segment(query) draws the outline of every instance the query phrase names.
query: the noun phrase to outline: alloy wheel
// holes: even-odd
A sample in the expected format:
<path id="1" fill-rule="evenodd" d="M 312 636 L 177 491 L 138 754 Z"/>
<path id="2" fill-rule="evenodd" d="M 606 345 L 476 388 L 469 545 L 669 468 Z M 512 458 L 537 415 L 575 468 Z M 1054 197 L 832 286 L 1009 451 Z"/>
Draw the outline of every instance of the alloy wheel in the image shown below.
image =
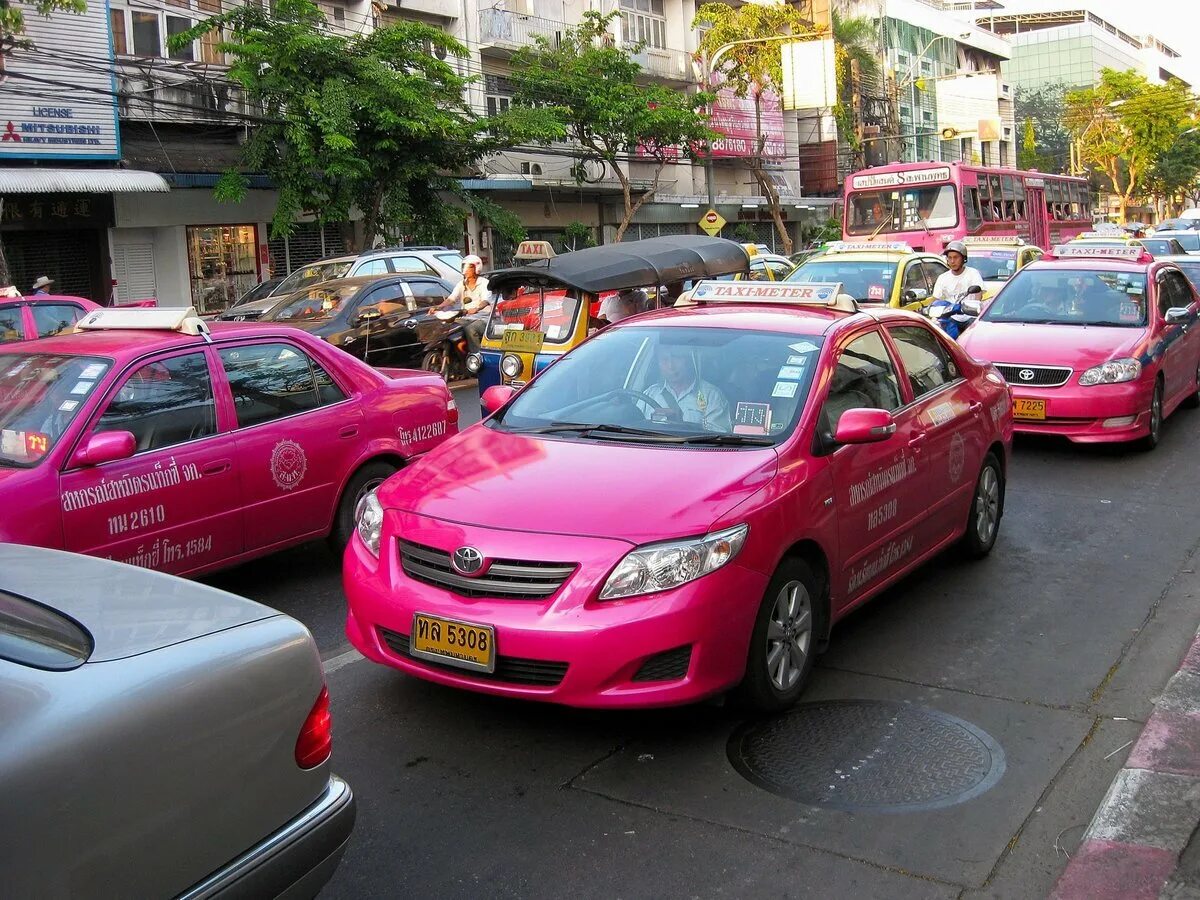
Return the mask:
<path id="1" fill-rule="evenodd" d="M 999 521 L 1000 493 L 999 477 L 994 467 L 988 464 L 981 473 L 976 494 L 976 520 L 975 524 L 976 534 L 980 543 L 986 546 L 991 541 Z"/>
<path id="2" fill-rule="evenodd" d="M 1150 410 L 1150 435 L 1153 440 L 1157 441 L 1161 429 L 1162 419 L 1162 407 L 1161 386 L 1156 386 L 1152 398 Z"/>
<path id="3" fill-rule="evenodd" d="M 766 635 L 766 661 L 768 674 L 775 689 L 784 692 L 794 687 L 804 672 L 812 644 L 813 629 L 812 602 L 807 588 L 799 581 L 789 581 L 782 586 L 775 601 Z"/>

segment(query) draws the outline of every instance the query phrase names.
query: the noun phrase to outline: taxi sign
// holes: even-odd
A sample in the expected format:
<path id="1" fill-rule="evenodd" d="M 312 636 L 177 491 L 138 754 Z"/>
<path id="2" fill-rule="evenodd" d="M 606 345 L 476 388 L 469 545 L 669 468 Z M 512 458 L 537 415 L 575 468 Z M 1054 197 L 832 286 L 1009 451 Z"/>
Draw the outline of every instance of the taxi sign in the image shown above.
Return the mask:
<path id="1" fill-rule="evenodd" d="M 769 283 L 745 282 L 701 281 L 693 290 L 692 300 L 697 303 L 731 303 L 812 305 L 856 311 L 857 307 L 851 299 L 847 304 L 842 298 L 842 283 L 814 283 L 780 282 Z"/>
<path id="2" fill-rule="evenodd" d="M 557 256 L 550 241 L 527 240 L 520 243 L 517 251 L 514 255 L 514 260 L 525 260 L 548 259 Z"/>
<path id="3" fill-rule="evenodd" d="M 208 325 L 198 315 L 194 307 L 178 308 L 110 308 L 95 310 L 89 313 L 76 323 L 76 330 L 170 330 L 194 336 L 209 333 Z"/>
<path id="4" fill-rule="evenodd" d="M 961 239 L 965 245 L 972 246 L 1001 245 L 1023 245 L 1025 242 L 1023 238 L 1009 235 L 1011 236 L 968 236 Z"/>
<path id="5" fill-rule="evenodd" d="M 1083 257 L 1124 259 L 1134 261 L 1139 260 L 1145 252 L 1144 248 L 1138 245 L 1126 245 L 1114 247 L 1103 247 L 1066 244 L 1068 245 L 1058 245 L 1053 248 L 1051 255 L 1057 258 L 1078 258 Z"/>
<path id="6" fill-rule="evenodd" d="M 714 237 L 718 235 L 728 222 L 719 212 L 711 208 L 703 214 L 698 224 L 709 235 Z"/>
<path id="7" fill-rule="evenodd" d="M 834 241 L 826 246 L 825 252 L 830 253 L 855 252 L 913 252 L 910 245 L 902 241 L 884 242 L 862 241 Z"/>
<path id="8" fill-rule="evenodd" d="M 1106 232 L 1093 231 L 1080 233 L 1073 240 L 1111 240 L 1115 239 L 1124 240 L 1129 240 L 1128 236 L 1121 232 Z"/>

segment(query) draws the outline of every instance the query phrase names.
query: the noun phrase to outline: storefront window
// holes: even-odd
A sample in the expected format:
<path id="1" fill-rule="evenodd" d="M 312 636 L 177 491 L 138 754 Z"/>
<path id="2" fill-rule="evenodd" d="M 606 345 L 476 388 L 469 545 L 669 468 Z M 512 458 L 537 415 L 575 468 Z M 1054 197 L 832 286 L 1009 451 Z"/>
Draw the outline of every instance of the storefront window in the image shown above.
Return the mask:
<path id="1" fill-rule="evenodd" d="M 213 313 L 222 311 L 258 282 L 257 229 L 253 224 L 228 226 L 190 227 L 187 230 L 192 303 L 201 313 Z"/>

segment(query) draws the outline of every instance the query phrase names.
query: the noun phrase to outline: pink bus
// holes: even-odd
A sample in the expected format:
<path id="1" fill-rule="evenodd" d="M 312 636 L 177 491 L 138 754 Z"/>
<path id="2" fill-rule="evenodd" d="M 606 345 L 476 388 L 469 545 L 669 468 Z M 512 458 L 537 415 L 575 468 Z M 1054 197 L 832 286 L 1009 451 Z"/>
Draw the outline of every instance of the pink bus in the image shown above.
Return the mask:
<path id="1" fill-rule="evenodd" d="M 843 235 L 846 240 L 904 241 L 917 249 L 941 254 L 946 242 L 970 236 L 1015 236 L 1046 250 L 1092 228 L 1091 199 L 1087 180 L 1083 178 L 958 163 L 917 162 L 889 164 L 857 172 L 846 178 Z"/>

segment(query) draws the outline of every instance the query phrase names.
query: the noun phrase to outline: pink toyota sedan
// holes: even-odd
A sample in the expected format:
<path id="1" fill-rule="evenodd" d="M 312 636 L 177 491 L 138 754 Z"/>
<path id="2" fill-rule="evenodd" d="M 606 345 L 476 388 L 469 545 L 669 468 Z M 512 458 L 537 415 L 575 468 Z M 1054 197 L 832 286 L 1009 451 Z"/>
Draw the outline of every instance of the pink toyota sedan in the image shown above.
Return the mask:
<path id="1" fill-rule="evenodd" d="M 1076 442 L 1116 442 L 1138 440 L 1148 449 L 1158 445 L 1164 418 L 1181 405 L 1200 406 L 1200 329 L 1194 327 L 1200 305 L 1189 281 L 1174 262 L 1156 261 L 1137 246 L 1106 248 L 1083 242 L 1055 248 L 1055 252 L 1017 272 L 981 317 L 959 340 L 975 358 L 992 361 L 1013 388 L 1016 431 L 1063 436 Z"/>
<path id="2" fill-rule="evenodd" d="M 353 510 L 362 495 L 457 431 L 457 412 L 440 376 L 412 372 L 383 374 L 317 339 L 294 329 L 221 324 L 211 331 L 179 310 L 97 310 L 80 320 L 81 331 L 0 350 L 0 541 L 71 550 L 177 574 L 197 574 L 326 535 L 343 545 L 354 528 Z"/>
<path id="3" fill-rule="evenodd" d="M 992 367 L 973 361 L 916 314 L 884 309 L 859 312 L 845 295 L 829 306 L 785 301 L 823 286 L 711 281 L 696 289 L 698 308 L 647 313 L 602 331 L 549 367 L 518 393 L 496 385 L 483 398 L 494 413 L 364 497 L 344 563 L 348 638 L 366 657 L 425 679 L 475 691 L 589 707 L 638 707 L 689 703 L 736 688 L 751 706 L 771 711 L 795 702 L 833 623 L 942 549 L 958 541 L 969 555 L 987 554 L 998 536 L 1012 427 L 1010 390 Z"/>
<path id="4" fill-rule="evenodd" d="M 102 307 L 84 298 L 62 295 L 35 295 L 26 297 L 0 298 L 0 345 L 54 336 L 71 330 L 77 321 L 89 312 Z"/>

